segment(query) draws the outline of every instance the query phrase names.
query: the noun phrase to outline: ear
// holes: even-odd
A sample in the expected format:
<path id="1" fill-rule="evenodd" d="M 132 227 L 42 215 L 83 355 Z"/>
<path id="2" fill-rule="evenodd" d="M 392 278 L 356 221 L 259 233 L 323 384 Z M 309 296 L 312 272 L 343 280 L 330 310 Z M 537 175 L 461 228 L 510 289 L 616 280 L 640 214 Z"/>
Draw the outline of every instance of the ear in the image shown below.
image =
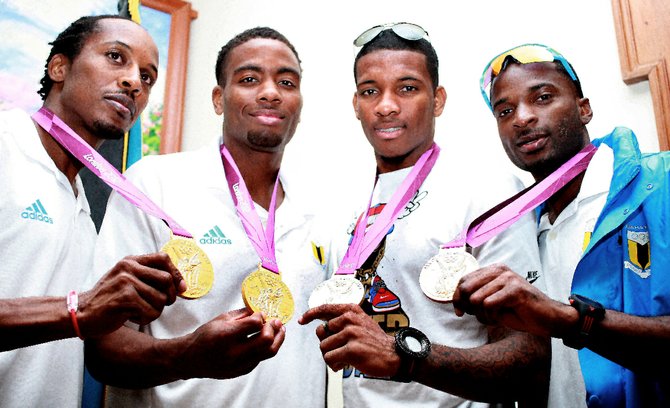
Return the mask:
<path id="1" fill-rule="evenodd" d="M 441 115 L 444 109 L 446 103 L 447 97 L 446 89 L 442 86 L 438 86 L 435 91 L 434 100 L 435 105 L 434 106 L 434 116 L 437 117 Z"/>
<path id="2" fill-rule="evenodd" d="M 584 125 L 588 124 L 591 120 L 593 116 L 593 112 L 588 98 L 578 98 L 578 103 L 580 115 L 581 120 Z"/>
<path id="3" fill-rule="evenodd" d="M 60 83 L 64 81 L 69 71 L 70 61 L 65 55 L 61 54 L 55 54 L 47 64 L 47 72 L 52 81 L 56 83 Z"/>
<path id="4" fill-rule="evenodd" d="M 358 96 L 357 92 L 355 92 L 353 97 L 352 102 L 355 113 L 357 119 L 360 120 L 359 109 L 358 100 Z"/>
<path id="5" fill-rule="evenodd" d="M 223 113 L 224 106 L 223 101 L 223 88 L 219 85 L 217 85 L 213 88 L 212 93 L 212 101 L 215 112 L 218 115 L 222 115 Z"/>

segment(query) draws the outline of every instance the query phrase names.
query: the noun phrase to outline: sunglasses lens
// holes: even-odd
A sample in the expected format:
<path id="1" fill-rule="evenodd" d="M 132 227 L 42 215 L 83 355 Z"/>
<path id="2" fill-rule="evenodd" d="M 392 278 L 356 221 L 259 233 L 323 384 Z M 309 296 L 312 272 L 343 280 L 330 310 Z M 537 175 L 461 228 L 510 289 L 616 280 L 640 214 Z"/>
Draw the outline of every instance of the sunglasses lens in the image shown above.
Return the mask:
<path id="1" fill-rule="evenodd" d="M 357 47 L 362 47 L 373 39 L 382 31 L 387 27 L 381 26 L 376 26 L 367 30 L 357 37 L 354 41 L 354 45 Z"/>
<path id="2" fill-rule="evenodd" d="M 399 23 L 392 27 L 393 31 L 399 36 L 405 39 L 415 41 L 424 38 L 424 36 L 427 36 L 427 32 L 422 28 L 414 24 L 408 23 Z"/>
<path id="3" fill-rule="evenodd" d="M 516 59 L 523 64 L 537 62 L 549 62 L 554 60 L 554 54 L 544 47 L 538 46 L 523 46 L 518 48 L 517 48 L 508 53 L 508 55 L 512 55 Z"/>
<path id="4" fill-rule="evenodd" d="M 354 40 L 354 45 L 357 47 L 361 47 L 373 40 L 381 32 L 388 29 L 392 29 L 397 35 L 407 40 L 418 40 L 424 38 L 428 39 L 428 33 L 421 27 L 415 24 L 409 23 L 393 23 L 389 24 L 379 25 L 371 28 L 364 32 Z"/>
<path id="5" fill-rule="evenodd" d="M 492 60 L 484 72 L 481 83 L 484 88 L 488 86 L 495 76 L 499 74 L 502 68 L 503 63 L 508 56 L 512 57 L 523 64 L 538 62 L 549 62 L 554 61 L 556 55 L 545 47 L 540 45 L 524 45 L 508 51 L 498 56 Z"/>

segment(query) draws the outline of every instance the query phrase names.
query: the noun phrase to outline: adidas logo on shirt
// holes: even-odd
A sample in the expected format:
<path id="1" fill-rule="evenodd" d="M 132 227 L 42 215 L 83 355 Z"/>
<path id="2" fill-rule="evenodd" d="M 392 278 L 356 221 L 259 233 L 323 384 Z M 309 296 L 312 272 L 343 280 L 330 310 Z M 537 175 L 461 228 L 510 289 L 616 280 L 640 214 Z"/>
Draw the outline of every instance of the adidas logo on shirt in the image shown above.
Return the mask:
<path id="1" fill-rule="evenodd" d="M 218 226 L 215 226 L 199 240 L 200 244 L 232 244 L 232 240 L 227 238 Z"/>
<path id="2" fill-rule="evenodd" d="M 38 198 L 32 205 L 28 207 L 21 213 L 21 217 L 25 219 L 29 219 L 43 222 L 53 224 L 52 218 L 48 216 L 46 210 Z"/>

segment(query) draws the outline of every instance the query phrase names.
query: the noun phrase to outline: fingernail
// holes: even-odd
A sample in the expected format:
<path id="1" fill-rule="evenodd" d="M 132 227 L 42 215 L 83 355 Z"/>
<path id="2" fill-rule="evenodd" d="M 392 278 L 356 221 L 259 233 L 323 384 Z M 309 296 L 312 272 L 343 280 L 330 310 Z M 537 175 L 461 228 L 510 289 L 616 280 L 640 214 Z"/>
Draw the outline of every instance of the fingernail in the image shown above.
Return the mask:
<path id="1" fill-rule="evenodd" d="M 185 292 L 188 288 L 188 287 L 185 281 L 183 280 L 181 280 L 178 287 L 179 293 L 181 293 Z"/>

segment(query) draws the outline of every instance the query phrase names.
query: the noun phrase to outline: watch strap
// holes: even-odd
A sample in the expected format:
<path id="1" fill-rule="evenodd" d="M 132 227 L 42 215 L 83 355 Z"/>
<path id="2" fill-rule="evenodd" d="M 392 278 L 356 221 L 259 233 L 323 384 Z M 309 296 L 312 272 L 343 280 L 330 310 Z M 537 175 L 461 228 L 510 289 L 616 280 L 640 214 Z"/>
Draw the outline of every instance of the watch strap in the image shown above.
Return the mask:
<path id="1" fill-rule="evenodd" d="M 580 295 L 572 294 L 569 298 L 570 305 L 578 311 L 579 317 L 579 331 L 575 334 L 571 336 L 567 336 L 563 338 L 563 343 L 567 346 L 579 350 L 586 346 L 594 327 L 594 323 L 603 320 L 605 313 L 604 307 L 598 302 Z"/>
<path id="2" fill-rule="evenodd" d="M 425 334 L 415 328 L 409 327 L 404 327 L 397 331 L 395 335 L 395 348 L 396 352 L 400 358 L 400 366 L 397 373 L 390 378 L 395 381 L 410 383 L 413 379 L 413 373 L 416 362 L 426 358 L 430 352 L 431 346 L 430 342 Z M 407 345 L 406 338 L 411 337 L 421 345 L 421 351 L 412 351 Z"/>

